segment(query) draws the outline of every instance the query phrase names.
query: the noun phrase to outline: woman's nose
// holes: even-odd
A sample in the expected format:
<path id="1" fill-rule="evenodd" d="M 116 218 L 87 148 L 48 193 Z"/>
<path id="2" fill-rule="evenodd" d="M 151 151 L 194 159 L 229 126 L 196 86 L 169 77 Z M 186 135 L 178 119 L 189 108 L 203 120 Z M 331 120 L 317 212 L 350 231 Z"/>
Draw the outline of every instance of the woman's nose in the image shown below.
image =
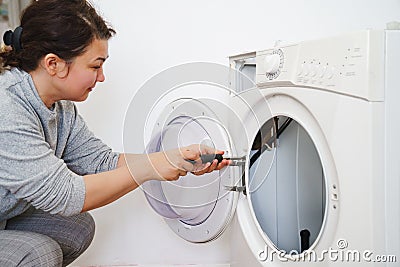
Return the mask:
<path id="1" fill-rule="evenodd" d="M 103 68 L 100 68 L 98 72 L 97 79 L 98 82 L 103 82 L 105 80 L 105 76 L 103 70 Z"/>

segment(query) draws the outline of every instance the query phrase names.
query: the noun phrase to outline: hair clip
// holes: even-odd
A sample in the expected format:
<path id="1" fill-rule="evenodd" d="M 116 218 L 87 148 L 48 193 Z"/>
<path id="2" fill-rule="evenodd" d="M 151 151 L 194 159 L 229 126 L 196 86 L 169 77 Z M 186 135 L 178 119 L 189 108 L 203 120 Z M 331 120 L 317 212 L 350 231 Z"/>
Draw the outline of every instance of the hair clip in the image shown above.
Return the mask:
<path id="1" fill-rule="evenodd" d="M 3 40 L 6 46 L 12 45 L 10 46 L 17 52 L 21 50 L 22 48 L 21 42 L 22 28 L 21 26 L 18 26 L 14 31 L 10 30 L 6 31 L 3 36 Z"/>

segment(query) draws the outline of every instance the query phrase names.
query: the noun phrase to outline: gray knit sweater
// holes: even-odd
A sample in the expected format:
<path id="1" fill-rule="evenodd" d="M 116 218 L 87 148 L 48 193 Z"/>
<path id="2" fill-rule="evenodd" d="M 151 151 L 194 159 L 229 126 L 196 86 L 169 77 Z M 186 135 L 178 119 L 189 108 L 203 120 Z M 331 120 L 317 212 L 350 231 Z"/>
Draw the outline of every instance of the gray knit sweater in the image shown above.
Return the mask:
<path id="1" fill-rule="evenodd" d="M 119 154 L 114 152 L 91 133 L 82 118 L 78 113 L 75 104 L 70 101 L 59 101 L 55 103 L 52 109 L 48 109 L 40 99 L 30 74 L 15 68 L 0 75 L 0 230 L 4 225 L 4 221 L 22 213 L 32 205 L 36 208 L 50 213 L 68 216 L 79 213 L 83 206 L 85 195 L 85 186 L 82 176 L 88 174 L 101 172 L 114 169 L 117 163 Z"/>

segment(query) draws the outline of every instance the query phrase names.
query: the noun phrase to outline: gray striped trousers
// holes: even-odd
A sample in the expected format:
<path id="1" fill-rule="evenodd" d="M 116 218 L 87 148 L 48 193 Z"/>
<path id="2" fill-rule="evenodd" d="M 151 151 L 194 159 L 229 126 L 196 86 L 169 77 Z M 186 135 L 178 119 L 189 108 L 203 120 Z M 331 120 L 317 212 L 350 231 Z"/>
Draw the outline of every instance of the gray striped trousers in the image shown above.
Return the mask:
<path id="1" fill-rule="evenodd" d="M 84 213 L 69 217 L 65 217 L 58 215 L 52 215 L 42 211 L 32 208 L 22 214 L 7 221 L 5 230 L 0 230 L 0 266 L 38 266 L 42 267 L 65 266 L 71 263 L 85 251 L 90 244 L 93 238 L 95 229 L 95 224 L 93 219 L 89 213 Z"/>

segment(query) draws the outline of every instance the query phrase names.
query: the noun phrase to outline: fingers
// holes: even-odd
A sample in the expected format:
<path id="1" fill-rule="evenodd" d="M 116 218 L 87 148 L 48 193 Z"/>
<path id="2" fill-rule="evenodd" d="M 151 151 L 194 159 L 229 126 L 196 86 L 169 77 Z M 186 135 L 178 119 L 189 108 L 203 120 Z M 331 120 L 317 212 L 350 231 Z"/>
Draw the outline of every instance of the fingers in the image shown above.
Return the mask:
<path id="1" fill-rule="evenodd" d="M 184 160 L 181 165 L 181 167 L 183 170 L 184 171 L 189 172 L 193 172 L 195 169 L 195 165 L 185 160 Z"/>
<path id="2" fill-rule="evenodd" d="M 185 163 L 183 167 L 184 170 L 180 170 L 180 172 L 181 176 L 185 176 L 188 171 L 197 176 L 212 172 L 213 171 L 220 170 L 229 165 L 229 161 L 228 160 L 224 160 L 218 164 L 218 160 L 214 159 L 212 163 L 209 163 L 209 162 L 205 164 L 197 163 L 194 165 L 188 162 Z"/>
<path id="3" fill-rule="evenodd" d="M 218 163 L 218 160 L 214 160 L 211 164 L 209 163 L 207 163 L 203 169 L 199 171 L 192 172 L 193 174 L 198 175 L 202 175 L 206 173 L 209 173 L 215 170 L 220 170 L 228 165 L 228 161 L 226 160 L 220 163 Z"/>
<path id="4" fill-rule="evenodd" d="M 186 147 L 185 147 L 181 150 L 182 156 L 184 159 L 195 160 L 199 159 L 200 157 L 200 150 L 193 148 L 193 144 L 192 146 Z"/>
<path id="5" fill-rule="evenodd" d="M 195 144 L 185 147 L 185 150 L 190 151 L 192 151 L 196 153 L 197 155 L 202 154 L 223 154 L 224 152 L 223 150 L 219 150 L 212 147 L 200 144 Z"/>
<path id="6" fill-rule="evenodd" d="M 178 170 L 174 175 L 170 175 L 166 177 L 164 177 L 163 181 L 175 181 L 179 179 L 180 177 L 185 176 L 187 175 L 187 171 L 186 171 L 182 169 L 178 169 Z"/>
<path id="7" fill-rule="evenodd" d="M 227 166 L 229 166 L 230 162 L 229 160 L 224 159 L 216 166 L 215 170 L 220 170 L 226 167 Z"/>
<path id="8" fill-rule="evenodd" d="M 197 160 L 199 159 L 201 155 L 214 155 L 218 154 L 223 155 L 225 151 L 215 149 L 215 148 L 203 145 L 191 145 L 181 149 L 181 151 L 183 158 L 191 160 Z"/>
<path id="9" fill-rule="evenodd" d="M 176 160 L 171 160 L 171 163 L 175 162 L 173 165 L 175 169 L 175 173 L 178 177 L 170 177 L 171 179 L 166 180 L 175 180 L 182 176 L 186 176 L 189 171 L 195 175 L 202 175 L 206 173 L 209 173 L 215 170 L 220 170 L 225 167 L 229 165 L 229 160 L 223 160 L 219 164 L 217 159 L 210 163 L 202 163 L 200 159 L 200 155 L 205 154 L 224 154 L 224 151 L 213 148 L 208 146 L 195 144 L 189 146 L 180 148 L 174 152 L 172 149 L 168 155 L 176 155 L 172 157 Z M 180 159 L 176 158 L 177 155 Z M 178 152 L 178 154 L 175 153 Z"/>
<path id="10" fill-rule="evenodd" d="M 215 168 L 215 162 L 211 163 L 209 163 L 209 162 L 205 164 L 201 164 L 201 167 L 197 169 L 195 167 L 195 169 L 193 172 L 192 170 L 192 174 L 197 175 L 202 175 L 206 173 L 210 172 L 210 168 Z"/>
<path id="11" fill-rule="evenodd" d="M 179 175 L 177 178 L 178 180 L 179 176 L 186 176 L 187 175 L 187 171 L 181 170 L 179 171 Z"/>
<path id="12" fill-rule="evenodd" d="M 201 145 L 200 148 L 200 153 L 203 154 L 222 154 L 220 155 L 224 154 L 224 151 L 220 150 L 218 150 L 214 148 L 207 146 Z"/>

